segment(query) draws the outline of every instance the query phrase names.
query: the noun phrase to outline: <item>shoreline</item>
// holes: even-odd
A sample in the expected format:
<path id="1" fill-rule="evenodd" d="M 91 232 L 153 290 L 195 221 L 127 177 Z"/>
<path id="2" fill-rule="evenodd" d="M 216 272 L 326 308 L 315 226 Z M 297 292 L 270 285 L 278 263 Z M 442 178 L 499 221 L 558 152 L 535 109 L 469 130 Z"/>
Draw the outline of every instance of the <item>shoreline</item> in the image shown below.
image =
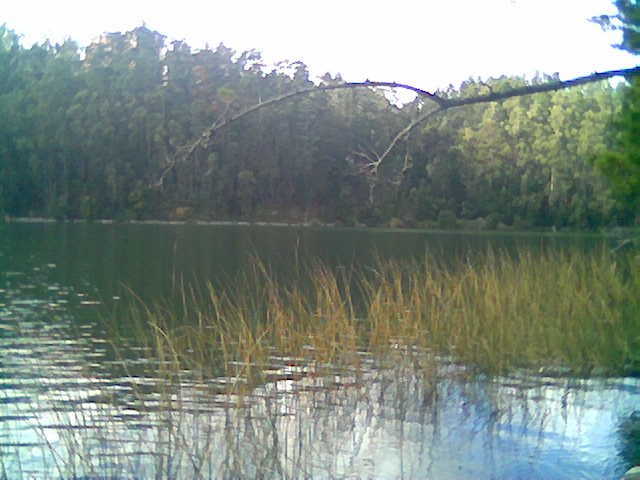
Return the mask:
<path id="1" fill-rule="evenodd" d="M 408 227 L 368 226 L 364 224 L 348 225 L 343 225 L 335 223 L 323 223 L 316 220 L 306 222 L 226 220 L 131 220 L 97 219 L 93 220 L 77 219 L 68 219 L 60 220 L 48 217 L 5 217 L 0 219 L 0 223 L 43 224 L 89 224 L 112 225 L 155 225 L 178 226 L 207 226 L 301 228 L 338 229 L 368 230 L 386 232 L 477 235 L 536 235 L 553 237 L 574 236 L 617 238 L 623 238 L 638 231 L 634 227 L 617 227 L 604 231 L 568 230 L 541 229 L 537 230 L 521 230 L 508 228 L 491 230 L 472 229 L 468 228 L 451 229 Z"/>
<path id="2" fill-rule="evenodd" d="M 54 223 L 67 224 L 92 224 L 115 225 L 192 225 L 215 226 L 262 226 L 285 227 L 316 227 L 329 228 L 336 227 L 335 223 L 305 222 L 280 222 L 258 221 L 224 220 L 126 220 L 122 221 L 111 219 L 95 219 L 91 220 L 79 219 L 66 219 L 60 220 L 47 217 L 4 217 L 4 223 L 43 223 L 50 224 Z M 357 227 L 367 227 L 362 224 Z"/>

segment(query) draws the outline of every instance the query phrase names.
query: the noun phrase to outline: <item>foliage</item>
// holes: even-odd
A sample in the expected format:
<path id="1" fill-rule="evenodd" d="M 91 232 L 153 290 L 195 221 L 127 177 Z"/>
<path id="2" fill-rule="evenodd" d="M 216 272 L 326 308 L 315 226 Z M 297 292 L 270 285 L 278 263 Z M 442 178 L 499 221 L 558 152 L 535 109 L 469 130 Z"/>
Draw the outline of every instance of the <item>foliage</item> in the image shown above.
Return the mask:
<path id="1" fill-rule="evenodd" d="M 293 90 L 312 86 L 306 66 L 299 62 L 284 62 L 267 72 L 256 50 L 238 54 L 223 45 L 195 51 L 183 41 L 167 42 L 163 35 L 142 26 L 128 32 L 106 34 L 82 52 L 76 44 L 22 46 L 17 35 L 6 27 L 0 28 L 0 210 L 11 216 L 48 216 L 58 218 L 174 219 L 177 210 L 199 219 L 249 219 L 339 222 L 343 224 L 387 225 L 394 217 L 406 225 L 463 225 L 465 221 L 489 226 L 594 228 L 633 222 L 627 196 L 616 201 L 589 161 L 609 148 L 608 172 L 626 169 L 632 157 L 612 148 L 611 118 L 621 110 L 627 125 L 638 111 L 607 83 L 465 107 L 435 118 L 387 158 L 374 182 L 364 172 L 369 151 L 383 151 L 397 131 L 428 106 L 420 100 L 398 108 L 377 89 L 335 90 L 301 97 L 256 112 L 222 130 L 188 162 L 177 163 L 157 188 L 158 177 L 205 128 L 259 102 Z M 442 95 L 461 97 L 528 84 L 527 79 L 502 77 L 484 82 L 472 79 Z M 636 142 L 640 135 L 621 132 L 619 145 Z M 323 76 L 323 85 L 341 82 L 341 77 Z M 634 191 L 636 184 L 618 184 L 618 191 Z M 547 81 L 542 75 L 530 82 Z"/>
<path id="2" fill-rule="evenodd" d="M 621 88 L 622 92 L 622 108 L 614 124 L 616 131 L 618 132 L 614 146 L 597 158 L 596 165 L 600 171 L 610 179 L 616 195 L 624 201 L 627 206 L 629 215 L 634 216 L 640 221 L 640 78 L 630 78 L 627 85 Z M 622 31 L 622 42 L 618 47 L 636 55 L 640 54 L 640 4 L 635 0 L 616 0 L 615 4 L 618 10 L 618 14 L 614 16 L 603 16 L 595 20 L 605 26 Z"/>
<path id="3" fill-rule="evenodd" d="M 611 180 L 616 194 L 627 202 L 631 211 L 640 212 L 640 80 L 632 79 L 629 86 L 624 87 L 622 111 L 616 122 L 619 131 L 616 148 L 606 152 L 596 160 L 596 165 Z"/>

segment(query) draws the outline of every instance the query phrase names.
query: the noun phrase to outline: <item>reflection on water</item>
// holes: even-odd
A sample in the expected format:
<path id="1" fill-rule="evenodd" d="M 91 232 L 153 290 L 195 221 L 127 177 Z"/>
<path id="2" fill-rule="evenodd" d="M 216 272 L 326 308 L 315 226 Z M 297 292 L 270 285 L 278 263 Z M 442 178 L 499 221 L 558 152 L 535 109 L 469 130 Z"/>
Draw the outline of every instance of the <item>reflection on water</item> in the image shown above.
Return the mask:
<path id="1" fill-rule="evenodd" d="M 113 302 L 113 291 L 91 284 L 92 272 L 72 278 L 61 275 L 61 256 L 36 253 L 11 260 L 0 242 L 0 391 L 0 479 L 65 478 L 170 479 L 215 478 L 432 478 L 436 479 L 619 478 L 628 466 L 621 454 L 627 446 L 621 433 L 640 405 L 640 380 L 627 378 L 592 380 L 514 375 L 506 378 L 470 378 L 461 367 L 442 361 L 436 369 L 423 369 L 404 354 L 383 363 L 362 352 L 361 368 L 354 372 L 328 366 L 319 372 L 298 359 L 272 356 L 265 382 L 243 396 L 229 394 L 229 385 L 243 380 L 239 378 L 199 379 L 196 372 L 183 372 L 171 386 L 162 382 L 157 373 L 161 365 L 144 359 L 144 351 L 115 355 L 97 314 L 100 302 Z"/>
<path id="2" fill-rule="evenodd" d="M 616 424 L 637 406 L 639 382 L 627 379 L 600 381 L 541 378 L 508 378 L 470 381 L 451 365 L 425 376 L 408 365 L 377 369 L 371 364 L 360 372 L 336 372 L 321 377 L 274 357 L 273 379 L 242 398 L 222 392 L 222 379 L 197 383 L 185 380 L 169 392 L 159 392 L 151 377 L 90 378 L 40 385 L 26 383 L 12 387 L 3 406 L 3 464 L 10 478 L 47 478 L 79 476 L 105 475 L 109 478 L 473 478 L 614 478 L 625 469 L 617 451 Z"/>

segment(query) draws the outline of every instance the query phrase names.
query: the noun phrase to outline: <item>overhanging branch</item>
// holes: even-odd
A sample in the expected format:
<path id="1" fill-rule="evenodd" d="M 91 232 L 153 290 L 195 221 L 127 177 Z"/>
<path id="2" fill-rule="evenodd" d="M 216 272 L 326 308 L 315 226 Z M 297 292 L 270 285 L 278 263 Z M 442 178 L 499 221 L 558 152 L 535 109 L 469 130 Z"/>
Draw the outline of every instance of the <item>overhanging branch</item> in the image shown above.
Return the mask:
<path id="1" fill-rule="evenodd" d="M 515 97 L 555 91 L 570 88 L 619 76 L 640 76 L 640 66 L 628 69 L 621 69 L 599 72 L 565 81 L 555 81 L 546 83 L 515 88 L 499 92 L 492 91 L 488 94 L 470 97 L 449 99 L 430 94 L 430 99 L 436 99 L 437 107 L 420 115 L 399 132 L 392 140 L 383 153 L 377 156 L 374 173 L 377 173 L 379 166 L 388 156 L 397 144 L 408 136 L 418 126 L 437 114 L 450 109 L 468 105 L 493 102 Z"/>
<path id="2" fill-rule="evenodd" d="M 382 154 L 376 154 L 370 166 L 373 174 L 377 175 L 379 167 L 398 143 L 404 139 L 418 126 L 433 116 L 449 109 L 469 105 L 494 102 L 510 98 L 560 90 L 621 76 L 629 77 L 640 76 L 640 66 L 631 68 L 611 70 L 592 74 L 564 81 L 553 81 L 545 83 L 515 88 L 503 91 L 462 98 L 446 98 L 420 88 L 406 84 L 394 82 L 371 81 L 357 82 L 347 82 L 339 84 L 308 87 L 274 97 L 266 101 L 251 106 L 225 119 L 224 115 L 204 131 L 197 140 L 181 149 L 180 158 L 174 158 L 164 169 L 156 185 L 161 186 L 166 175 L 181 161 L 188 161 L 200 147 L 205 147 L 218 131 L 239 120 L 257 111 L 291 99 L 295 97 L 313 93 L 344 89 L 359 88 L 397 88 L 410 91 L 435 103 L 436 107 L 421 115 L 396 134 Z"/>
<path id="3" fill-rule="evenodd" d="M 514 97 L 554 91 L 578 86 L 621 76 L 629 77 L 634 76 L 640 76 L 640 65 L 634 68 L 613 70 L 602 72 L 598 72 L 588 75 L 564 81 L 553 81 L 545 83 L 515 88 L 499 92 L 492 92 L 488 94 L 471 97 L 455 99 L 445 99 L 442 105 L 446 108 L 451 108 L 474 104 L 492 102 L 506 99 Z"/>

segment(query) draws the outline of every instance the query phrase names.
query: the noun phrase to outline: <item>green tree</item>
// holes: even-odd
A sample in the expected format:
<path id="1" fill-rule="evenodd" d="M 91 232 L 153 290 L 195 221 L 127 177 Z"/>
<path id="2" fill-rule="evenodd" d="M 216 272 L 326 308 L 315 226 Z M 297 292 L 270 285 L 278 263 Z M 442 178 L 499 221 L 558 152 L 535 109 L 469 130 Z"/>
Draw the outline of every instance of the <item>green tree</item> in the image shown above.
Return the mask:
<path id="1" fill-rule="evenodd" d="M 629 213 L 636 217 L 636 221 L 640 220 L 640 77 L 635 77 L 628 79 L 628 85 L 622 88 L 622 107 L 621 112 L 614 125 L 617 131 L 616 146 L 597 158 L 596 164 L 600 171 L 611 180 L 616 195 L 625 202 Z M 595 20 L 608 27 L 622 31 L 623 39 L 619 47 L 636 55 L 640 55 L 640 3 L 636 0 L 616 0 L 615 4 L 618 10 L 618 14 L 614 16 L 603 16 Z"/>
<path id="2" fill-rule="evenodd" d="M 11 30 L 0 27 L 0 209 L 11 215 L 46 215 L 61 218 L 167 218 L 179 211 L 202 218 L 262 217 L 387 224 L 454 224 L 544 226 L 592 228 L 621 219 L 614 209 L 602 176 L 596 176 L 586 159 L 612 146 L 604 127 L 618 110 L 631 119 L 632 107 L 620 107 L 621 94 L 606 83 L 468 105 L 435 116 L 404 138 L 395 135 L 434 107 L 432 102 L 419 100 L 399 108 L 374 88 L 346 89 L 340 76 L 324 75 L 321 87 L 342 88 L 317 93 L 304 63 L 284 61 L 267 73 L 256 50 L 238 54 L 223 45 L 193 52 L 184 41 L 167 44 L 164 36 L 143 26 L 124 33 L 105 34 L 83 52 L 71 41 L 55 46 L 48 42 L 25 49 Z M 485 81 L 471 80 L 437 95 L 446 101 L 481 100 L 483 96 L 554 80 L 545 76 L 531 80 L 504 77 Z M 627 152 L 638 135 L 621 129 L 613 156 Z M 278 103 L 268 100 L 301 92 Z M 225 127 L 202 135 L 212 125 Z M 264 103 L 268 108 L 251 108 Z"/>

